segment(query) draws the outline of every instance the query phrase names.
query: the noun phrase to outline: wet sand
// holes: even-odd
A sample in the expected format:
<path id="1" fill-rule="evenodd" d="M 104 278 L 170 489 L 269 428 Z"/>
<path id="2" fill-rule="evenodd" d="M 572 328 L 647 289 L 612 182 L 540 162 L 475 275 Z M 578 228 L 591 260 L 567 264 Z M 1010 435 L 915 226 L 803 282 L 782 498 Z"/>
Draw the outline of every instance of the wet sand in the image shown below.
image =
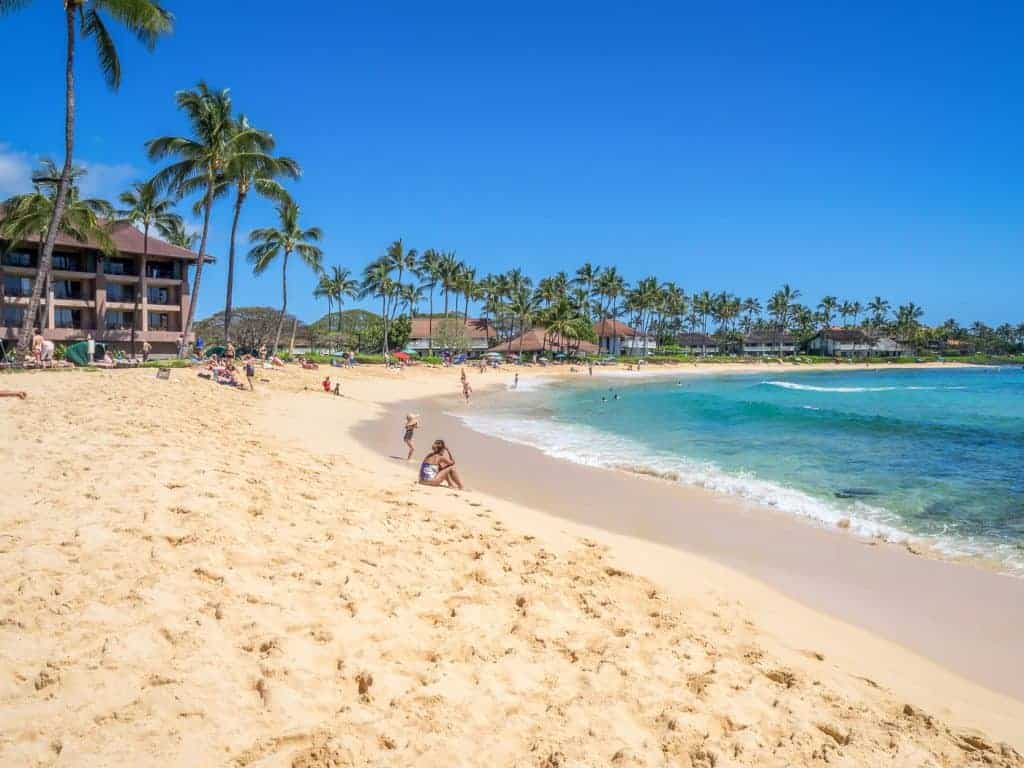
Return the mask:
<path id="1" fill-rule="evenodd" d="M 1024 669 L 1021 640 L 1024 635 L 1024 579 L 973 566 L 912 554 L 903 546 L 870 541 L 734 497 L 625 472 L 588 467 L 547 456 L 538 449 L 479 434 L 451 415 L 467 407 L 455 397 L 402 403 L 398 408 L 419 412 L 431 435 L 442 435 L 457 450 L 459 462 L 474 488 L 577 522 L 703 555 L 755 578 L 810 607 L 894 641 L 982 685 L 1024 701 Z M 393 425 L 384 420 L 362 424 L 355 434 L 383 455 L 393 451 Z M 485 397 L 477 399 L 470 408 L 487 409 Z M 503 383 L 511 374 L 500 373 Z"/>

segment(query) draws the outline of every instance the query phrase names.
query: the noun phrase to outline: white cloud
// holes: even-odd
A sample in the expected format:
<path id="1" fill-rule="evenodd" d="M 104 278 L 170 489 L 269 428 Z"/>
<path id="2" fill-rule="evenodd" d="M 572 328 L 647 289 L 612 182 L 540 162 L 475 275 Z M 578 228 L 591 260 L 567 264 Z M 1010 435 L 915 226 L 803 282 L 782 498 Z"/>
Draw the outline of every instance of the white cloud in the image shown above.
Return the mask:
<path id="1" fill-rule="evenodd" d="M 125 163 L 110 164 L 80 160 L 76 163 L 83 167 L 86 172 L 85 176 L 81 179 L 80 186 L 83 197 L 98 197 L 112 201 L 116 201 L 118 195 L 129 188 L 131 183 L 141 178 L 141 172 L 132 165 Z"/>
<path id="2" fill-rule="evenodd" d="M 0 199 L 5 199 L 13 195 L 29 191 L 31 183 L 32 160 L 28 154 L 12 150 L 8 145 L 0 143 Z"/>
<path id="3" fill-rule="evenodd" d="M 104 198 L 112 201 L 134 181 L 142 177 L 141 171 L 131 164 L 94 162 L 76 157 L 75 164 L 82 167 L 86 172 L 80 183 L 82 196 Z M 31 175 L 40 158 L 25 152 L 16 150 L 7 144 L 0 143 L 0 199 L 31 190 Z M 59 166 L 61 159 L 54 157 Z"/>

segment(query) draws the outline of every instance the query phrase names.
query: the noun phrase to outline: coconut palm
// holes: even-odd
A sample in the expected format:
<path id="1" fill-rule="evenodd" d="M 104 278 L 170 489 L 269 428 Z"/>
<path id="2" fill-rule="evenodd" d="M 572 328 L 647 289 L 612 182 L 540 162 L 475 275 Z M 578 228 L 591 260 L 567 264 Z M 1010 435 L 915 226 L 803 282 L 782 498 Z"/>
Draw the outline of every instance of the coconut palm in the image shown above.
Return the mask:
<path id="1" fill-rule="evenodd" d="M 136 36 L 149 50 L 153 50 L 159 37 L 172 31 L 174 17 L 158 3 L 152 0 L 63 0 L 66 42 L 65 53 L 65 90 L 64 163 L 60 173 L 53 178 L 55 189 L 52 208 L 37 268 L 37 275 L 18 339 L 17 352 L 22 355 L 27 352 L 31 339 L 34 318 L 41 300 L 43 282 L 49 280 L 53 250 L 72 186 L 75 106 L 74 61 L 76 41 L 76 22 L 79 35 L 93 40 L 104 81 L 112 89 L 117 91 L 121 80 L 121 69 L 118 54 L 108 27 L 109 20 L 120 23 Z M 0 17 L 31 4 L 31 0 L 0 0 Z"/>
<path id="2" fill-rule="evenodd" d="M 262 274 L 278 256 L 282 256 L 282 306 L 277 327 L 273 349 L 275 354 L 280 342 L 280 338 L 287 310 L 287 270 L 289 257 L 293 253 L 297 254 L 305 264 L 318 273 L 321 271 L 322 251 L 316 244 L 322 239 L 322 231 L 317 227 L 304 228 L 299 224 L 300 208 L 294 201 L 288 200 L 277 205 L 276 209 L 279 220 L 279 227 L 255 229 L 250 234 L 250 242 L 254 244 L 247 257 L 257 275 Z"/>
<path id="3" fill-rule="evenodd" d="M 449 297 L 451 293 L 457 291 L 461 274 L 462 265 L 458 260 L 454 251 L 442 253 L 438 267 L 438 278 L 444 297 L 444 315 L 447 320 L 449 309 Z"/>
<path id="4" fill-rule="evenodd" d="M 389 321 L 388 307 L 390 298 L 395 294 L 397 285 L 392 276 L 392 260 L 385 255 L 373 261 L 365 267 L 360 288 L 360 298 L 377 297 L 381 298 L 381 315 L 383 326 L 383 354 L 387 355 L 389 351 L 388 339 Z"/>
<path id="5" fill-rule="evenodd" d="M 610 315 L 613 320 L 617 314 L 617 301 L 626 291 L 626 281 L 618 272 L 617 268 L 613 266 L 601 271 L 595 280 L 594 287 L 595 294 L 599 297 L 601 321 L 601 338 L 606 337 L 606 321 Z"/>
<path id="6" fill-rule="evenodd" d="M 158 172 L 152 179 L 158 188 L 171 190 L 180 196 L 201 192 L 202 231 L 192 290 L 192 298 L 183 329 L 183 340 L 190 334 L 198 301 L 214 200 L 227 177 L 227 172 L 237 155 L 261 141 L 262 132 L 250 127 L 243 127 L 232 117 L 232 103 L 229 90 L 213 91 L 202 80 L 194 90 L 179 91 L 176 95 L 176 104 L 186 115 L 192 130 L 192 137 L 164 136 L 148 141 L 146 145 L 149 158 L 156 161 L 174 157 L 172 163 Z M 179 354 L 184 354 L 184 344 Z"/>
<path id="7" fill-rule="evenodd" d="M 122 219 L 141 229 L 143 233 L 143 253 L 142 262 L 144 270 L 148 259 L 149 233 L 152 228 L 165 237 L 175 226 L 184 225 L 181 217 L 173 211 L 174 200 L 162 197 L 156 185 L 151 181 L 135 183 L 131 189 L 120 194 L 119 201 L 123 208 L 116 213 Z M 136 330 L 141 298 L 141 286 L 135 290 L 135 300 L 133 309 L 130 342 L 131 354 L 134 358 L 136 351 Z"/>
<path id="8" fill-rule="evenodd" d="M 326 298 L 328 303 L 327 328 L 329 334 L 333 330 L 333 309 L 332 311 L 334 293 L 333 288 L 333 284 L 330 275 L 322 271 L 318 276 L 318 280 L 313 292 L 314 298 Z"/>
<path id="9" fill-rule="evenodd" d="M 822 298 L 817 307 L 822 323 L 822 328 L 827 328 L 831 327 L 835 313 L 839 305 L 838 299 L 834 296 L 827 295 Z"/>
<path id="10" fill-rule="evenodd" d="M 183 219 L 168 228 L 163 234 L 168 243 L 189 250 L 193 250 L 199 237 L 198 233 L 188 231 Z"/>
<path id="11" fill-rule="evenodd" d="M 518 320 L 520 336 L 519 341 L 519 355 L 522 355 L 523 336 L 528 328 L 532 325 L 533 320 L 540 310 L 541 301 L 529 287 L 521 283 L 510 297 L 507 308 L 510 313 Z M 511 336 L 508 343 L 511 350 Z"/>
<path id="12" fill-rule="evenodd" d="M 231 340 L 232 303 L 237 229 L 242 207 L 250 192 L 279 203 L 289 196 L 278 179 L 283 178 L 297 179 L 301 173 L 300 165 L 293 158 L 272 156 L 276 141 L 270 133 L 254 128 L 243 114 L 229 128 L 241 136 L 229 158 L 215 192 L 216 197 L 234 187 L 235 195 L 228 258 L 224 318 L 224 333 L 225 343 Z"/>
<path id="13" fill-rule="evenodd" d="M 421 254 L 416 271 L 421 280 L 421 287 L 428 291 L 429 301 L 428 326 L 428 354 L 432 355 L 432 329 L 434 292 L 439 282 L 439 267 L 442 255 L 434 249 L 427 249 Z"/>
<path id="14" fill-rule="evenodd" d="M 867 309 L 872 315 L 871 321 L 874 326 L 878 327 L 884 325 L 888 313 L 890 308 L 890 303 L 880 296 L 876 296 L 872 300 L 868 302 Z"/>
<path id="15" fill-rule="evenodd" d="M 57 169 L 52 160 L 46 159 L 32 175 L 34 190 L 29 193 L 13 196 L 0 204 L 3 214 L 0 224 L 0 239 L 8 241 L 7 251 L 17 243 L 35 237 L 37 241 L 37 264 L 42 262 L 46 235 L 52 219 L 57 193 Z M 85 174 L 84 168 L 72 167 L 71 182 L 66 195 L 64 212 L 60 220 L 59 233 L 81 242 L 93 241 L 107 255 L 116 254 L 116 248 L 109 234 L 109 227 L 113 214 L 113 207 L 105 200 L 89 198 L 81 199 L 76 181 Z M 36 325 L 37 319 L 30 306 L 25 311 L 23 322 L 28 321 L 30 328 Z M 40 269 L 36 278 L 41 297 L 45 281 L 49 281 L 49 274 L 43 275 Z M 39 313 L 40 303 L 34 312 Z"/>
<path id="16" fill-rule="evenodd" d="M 770 299 L 768 305 L 768 311 L 774 317 L 778 343 L 779 356 L 782 357 L 782 337 L 787 328 L 792 312 L 801 293 L 798 289 L 794 289 L 788 284 L 784 284 L 782 288 L 775 292 Z"/>

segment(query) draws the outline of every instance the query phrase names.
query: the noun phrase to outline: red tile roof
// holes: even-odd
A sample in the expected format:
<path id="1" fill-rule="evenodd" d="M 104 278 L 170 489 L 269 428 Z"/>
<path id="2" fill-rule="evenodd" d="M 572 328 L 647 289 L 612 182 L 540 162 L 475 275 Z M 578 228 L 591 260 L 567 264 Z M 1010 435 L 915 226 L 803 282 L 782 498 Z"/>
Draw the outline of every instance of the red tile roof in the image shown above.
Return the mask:
<path id="1" fill-rule="evenodd" d="M 110 235 L 120 254 L 142 255 L 144 234 L 130 224 L 124 221 L 112 223 Z M 181 259 L 193 261 L 198 260 L 198 254 L 189 250 L 165 242 L 151 233 L 149 236 L 148 251 L 150 257 Z M 84 243 L 59 233 L 56 240 L 56 245 L 65 247 L 98 249 L 98 244 L 90 239 Z M 26 238 L 26 242 L 39 242 L 39 235 Z M 215 260 L 207 253 L 206 258 L 207 263 Z"/>
<path id="2" fill-rule="evenodd" d="M 611 318 L 596 321 L 593 326 L 595 334 L 599 337 L 635 337 L 640 335 L 638 331 L 619 321 Z"/>
<path id="3" fill-rule="evenodd" d="M 545 329 L 535 327 L 512 339 L 511 348 L 507 341 L 494 346 L 488 351 L 504 353 L 508 352 L 517 353 L 521 351 L 525 353 L 548 351 L 558 351 L 564 346 L 568 351 L 577 350 L 584 353 L 594 354 L 598 352 L 598 346 L 585 340 L 568 340 L 563 344 L 561 337 L 557 334 L 548 335 Z"/>
<path id="4" fill-rule="evenodd" d="M 465 322 L 461 316 L 457 318 L 451 317 L 446 320 L 442 317 L 434 317 L 432 321 L 426 317 L 417 317 L 412 319 L 410 338 L 425 339 L 429 337 L 432 323 L 432 333 L 435 338 L 440 335 L 442 324 L 446 322 L 460 325 L 464 323 L 468 337 L 472 339 L 488 339 L 497 337 L 496 329 L 489 322 L 476 318 L 468 318 Z"/>

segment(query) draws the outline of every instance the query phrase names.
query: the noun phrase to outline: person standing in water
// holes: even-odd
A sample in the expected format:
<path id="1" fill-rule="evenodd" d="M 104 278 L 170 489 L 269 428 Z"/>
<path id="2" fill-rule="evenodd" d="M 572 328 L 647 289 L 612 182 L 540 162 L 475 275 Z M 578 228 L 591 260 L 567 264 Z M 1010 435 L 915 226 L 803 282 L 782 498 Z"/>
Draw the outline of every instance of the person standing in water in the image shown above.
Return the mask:
<path id="1" fill-rule="evenodd" d="M 517 389 L 518 388 L 519 378 L 519 372 L 517 371 L 514 378 L 513 389 Z"/>

